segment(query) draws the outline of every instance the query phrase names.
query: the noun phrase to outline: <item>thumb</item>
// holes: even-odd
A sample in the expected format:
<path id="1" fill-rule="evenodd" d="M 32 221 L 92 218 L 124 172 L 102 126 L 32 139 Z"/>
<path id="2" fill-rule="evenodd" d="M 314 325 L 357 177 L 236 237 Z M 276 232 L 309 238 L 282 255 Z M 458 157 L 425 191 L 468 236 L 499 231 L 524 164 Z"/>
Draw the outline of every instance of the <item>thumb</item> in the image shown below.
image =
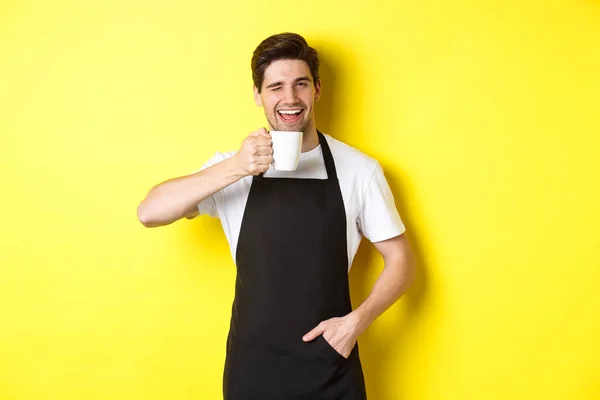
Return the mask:
<path id="1" fill-rule="evenodd" d="M 263 128 L 257 129 L 258 130 L 252 132 L 249 136 L 259 136 L 264 135 L 265 132 L 266 134 L 266 130 L 263 126 Z"/>
<path id="2" fill-rule="evenodd" d="M 318 325 L 309 332 L 303 336 L 303 341 L 307 342 L 310 341 L 314 340 L 318 336 L 323 334 L 325 330 L 325 327 L 323 323 L 321 323 Z"/>
<path id="3" fill-rule="evenodd" d="M 271 138 L 271 136 L 269 132 L 267 132 L 266 128 L 262 127 L 257 132 L 259 136 L 263 136 L 269 138 Z"/>

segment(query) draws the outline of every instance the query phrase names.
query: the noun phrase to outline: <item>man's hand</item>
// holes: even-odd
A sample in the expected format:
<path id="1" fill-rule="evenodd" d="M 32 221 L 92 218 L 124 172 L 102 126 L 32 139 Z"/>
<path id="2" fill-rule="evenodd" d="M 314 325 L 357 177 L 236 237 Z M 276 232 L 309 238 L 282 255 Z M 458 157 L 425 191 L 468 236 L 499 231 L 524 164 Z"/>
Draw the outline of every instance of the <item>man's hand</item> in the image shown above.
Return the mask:
<path id="1" fill-rule="evenodd" d="M 303 337 L 304 342 L 312 341 L 320 335 L 340 354 L 344 357 L 348 358 L 356 342 L 357 338 L 360 333 L 358 328 L 359 322 L 355 315 L 351 313 L 343 317 L 336 317 L 323 321 Z"/>
<path id="2" fill-rule="evenodd" d="M 273 160 L 272 157 L 273 152 L 271 139 L 271 135 L 267 132 L 265 128 L 261 128 L 247 136 L 243 141 L 240 149 L 233 158 L 235 164 L 239 169 L 241 174 L 245 176 L 250 175 L 257 175 L 266 172 Z"/>

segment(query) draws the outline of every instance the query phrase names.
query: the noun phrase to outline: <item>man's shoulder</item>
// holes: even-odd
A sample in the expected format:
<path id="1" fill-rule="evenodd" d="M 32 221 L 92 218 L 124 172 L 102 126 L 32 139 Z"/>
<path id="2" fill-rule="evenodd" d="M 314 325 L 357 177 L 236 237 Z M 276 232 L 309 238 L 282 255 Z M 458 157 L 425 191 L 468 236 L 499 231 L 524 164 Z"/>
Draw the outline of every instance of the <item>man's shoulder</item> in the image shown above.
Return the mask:
<path id="1" fill-rule="evenodd" d="M 325 136 L 332 153 L 336 166 L 342 171 L 360 175 L 369 178 L 374 170 L 378 167 L 379 163 L 376 159 L 347 144 L 326 134 Z"/>

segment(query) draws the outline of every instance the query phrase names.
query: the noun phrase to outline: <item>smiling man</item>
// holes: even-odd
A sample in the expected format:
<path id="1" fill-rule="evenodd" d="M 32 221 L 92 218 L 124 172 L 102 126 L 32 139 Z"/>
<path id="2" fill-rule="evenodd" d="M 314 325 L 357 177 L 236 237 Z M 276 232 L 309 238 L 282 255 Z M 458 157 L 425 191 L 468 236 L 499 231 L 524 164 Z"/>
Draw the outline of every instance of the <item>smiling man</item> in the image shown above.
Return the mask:
<path id="1" fill-rule="evenodd" d="M 357 339 L 367 327 L 405 292 L 413 280 L 415 267 L 414 256 L 404 234 L 405 230 L 379 162 L 316 129 L 314 107 L 321 94 L 318 54 L 301 36 L 290 32 L 268 37 L 256 48 L 251 62 L 254 85 L 254 100 L 264 111 L 269 129 L 261 128 L 245 137 L 238 152 L 218 153 L 197 172 L 163 182 L 153 187 L 138 207 L 138 218 L 147 227 L 166 225 L 182 218 L 205 214 L 220 217 L 237 269 L 236 286 L 228 338 L 223 387 L 225 400 L 365 400 L 366 392 Z M 347 273 L 363 236 L 370 240 L 383 257 L 385 266 L 367 299 L 352 311 Z M 277 171 L 272 168 L 271 130 L 304 132 L 301 157 L 296 171 Z"/>

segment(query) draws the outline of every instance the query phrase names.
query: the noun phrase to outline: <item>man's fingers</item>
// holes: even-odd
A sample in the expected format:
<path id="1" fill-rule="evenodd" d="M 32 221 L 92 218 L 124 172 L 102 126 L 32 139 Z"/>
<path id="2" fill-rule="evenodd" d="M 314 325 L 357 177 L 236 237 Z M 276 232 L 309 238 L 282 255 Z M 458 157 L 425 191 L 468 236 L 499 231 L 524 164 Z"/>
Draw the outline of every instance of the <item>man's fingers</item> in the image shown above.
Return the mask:
<path id="1" fill-rule="evenodd" d="M 273 154 L 273 150 L 271 146 L 261 146 L 256 148 L 256 155 L 263 156 L 269 156 Z"/>
<path id="2" fill-rule="evenodd" d="M 257 164 L 260 165 L 267 165 L 271 164 L 272 160 L 272 158 L 270 155 L 267 155 L 263 156 L 258 156 L 257 159 Z"/>
<path id="3" fill-rule="evenodd" d="M 313 340 L 317 337 L 323 334 L 325 330 L 325 324 L 321 323 L 318 325 L 313 329 L 305 335 L 303 337 L 303 341 L 307 342 Z"/>
<path id="4" fill-rule="evenodd" d="M 255 139 L 254 140 L 255 145 L 259 147 L 270 147 L 272 143 L 270 138 L 264 137 L 265 136 L 260 136 Z"/>

